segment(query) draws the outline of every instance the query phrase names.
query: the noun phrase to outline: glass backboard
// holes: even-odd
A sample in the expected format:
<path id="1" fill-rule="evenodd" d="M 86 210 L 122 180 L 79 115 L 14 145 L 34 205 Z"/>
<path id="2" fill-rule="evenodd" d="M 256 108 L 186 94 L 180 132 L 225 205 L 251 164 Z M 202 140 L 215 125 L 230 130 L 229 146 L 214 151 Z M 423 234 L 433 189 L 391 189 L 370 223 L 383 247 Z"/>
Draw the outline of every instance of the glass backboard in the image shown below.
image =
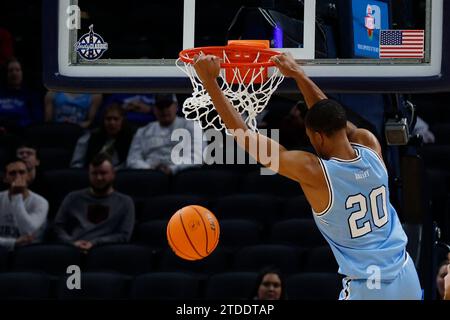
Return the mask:
<path id="1" fill-rule="evenodd" d="M 282 52 L 289 51 L 304 67 L 306 72 L 326 90 L 345 92 L 406 92 L 412 90 L 431 91 L 449 87 L 447 62 L 443 57 L 449 37 L 444 27 L 449 15 L 449 3 L 442 0 L 231 0 L 156 0 L 152 1 L 128 0 L 124 3 L 104 0 L 45 0 L 43 8 L 44 22 L 44 81 L 47 87 L 58 90 L 114 92 L 118 91 L 149 92 L 164 91 L 189 92 L 191 87 L 187 78 L 174 64 L 181 49 L 203 46 L 226 45 L 230 39 L 260 39 L 269 40 L 271 48 Z M 295 83 L 286 80 L 279 90 L 288 92 L 296 90 Z"/>

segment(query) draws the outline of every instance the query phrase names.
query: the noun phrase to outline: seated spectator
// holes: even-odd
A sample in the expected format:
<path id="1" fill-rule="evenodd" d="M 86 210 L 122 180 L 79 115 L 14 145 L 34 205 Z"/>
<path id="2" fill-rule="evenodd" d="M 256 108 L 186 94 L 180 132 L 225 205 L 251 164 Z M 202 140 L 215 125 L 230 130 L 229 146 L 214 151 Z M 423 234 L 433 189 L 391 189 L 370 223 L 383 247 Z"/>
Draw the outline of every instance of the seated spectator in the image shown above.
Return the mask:
<path id="1" fill-rule="evenodd" d="M 39 193 L 43 191 L 44 187 L 42 183 L 42 180 L 40 176 L 39 168 L 40 164 L 40 160 L 38 150 L 34 145 L 24 142 L 20 143 L 16 149 L 16 157 L 22 160 L 26 163 L 28 171 L 28 185 L 35 191 Z"/>
<path id="2" fill-rule="evenodd" d="M 41 121 L 42 117 L 42 106 L 37 102 L 39 101 L 37 95 L 33 92 L 25 88 L 23 82 L 23 73 L 21 64 L 16 58 L 8 61 L 6 65 L 7 77 L 6 87 L 0 90 L 0 130 L 2 133 L 9 132 L 16 133 L 21 131 L 21 129 L 31 124 L 31 123 Z"/>
<path id="3" fill-rule="evenodd" d="M 120 105 L 114 103 L 105 110 L 102 126 L 80 137 L 75 148 L 71 163 L 71 167 L 76 168 L 85 168 L 96 155 L 100 153 L 106 153 L 112 158 L 112 162 L 115 168 L 118 169 L 125 165 L 129 150 L 135 131 L 128 123 L 125 118 L 125 112 Z"/>
<path id="4" fill-rule="evenodd" d="M 114 190 L 113 185 L 115 178 L 115 171 L 110 157 L 104 154 L 99 154 L 90 163 L 89 170 L 90 188 L 72 192 L 66 196 L 58 211 L 54 223 L 54 228 L 57 239 L 61 242 L 71 244 L 86 252 L 93 247 L 101 244 L 122 243 L 129 241 L 134 227 L 135 213 L 133 200 L 128 196 L 120 193 Z"/>
<path id="5" fill-rule="evenodd" d="M 450 293 L 446 291 L 445 281 L 447 281 L 445 279 L 448 275 L 448 271 L 450 264 L 450 255 L 449 253 L 449 257 L 440 264 L 436 278 L 436 285 L 438 293 L 438 296 L 440 300 L 450 300 L 450 296 L 446 296 L 447 292 L 449 295 Z M 447 299 L 444 298 L 447 297 Z"/>
<path id="6" fill-rule="evenodd" d="M 102 94 L 78 94 L 58 92 L 47 92 L 45 99 L 45 122 L 70 123 L 77 124 L 84 128 L 89 128 L 94 120 L 98 109 L 102 101 Z"/>
<path id="7" fill-rule="evenodd" d="M 201 162 L 203 145 L 201 128 L 196 123 L 177 116 L 177 101 L 175 95 L 160 94 L 156 95 L 155 108 L 155 115 L 158 121 L 151 123 L 146 126 L 139 129 L 133 139 L 127 160 L 127 167 L 131 169 L 152 169 L 159 170 L 169 175 L 174 174 L 182 170 L 196 166 L 195 162 Z M 182 143 L 185 150 L 191 149 L 190 154 L 183 154 L 183 164 L 173 162 L 171 156 L 173 148 Z M 181 142 L 172 140 L 172 133 L 176 130 L 184 129 L 188 131 L 191 139 L 185 139 Z"/>
<path id="8" fill-rule="evenodd" d="M 42 240 L 44 232 L 49 206 L 46 199 L 28 189 L 28 172 L 26 163 L 23 160 L 17 159 L 7 163 L 4 181 L 9 187 L 9 189 L 0 193 L 0 245 L 12 251 L 15 247 L 25 245 Z"/>
<path id="9" fill-rule="evenodd" d="M 443 300 L 450 300 L 450 264 L 448 264 L 447 267 L 447 273 L 444 279 L 444 283 L 445 291 L 444 295 Z"/>
<path id="10" fill-rule="evenodd" d="M 413 133 L 422 136 L 423 142 L 426 144 L 431 144 L 435 143 L 435 137 L 434 133 L 430 130 L 429 124 L 425 122 L 422 118 L 418 117 L 417 118 L 417 122 L 414 128 Z"/>
<path id="11" fill-rule="evenodd" d="M 253 292 L 252 299 L 257 300 L 283 300 L 287 299 L 285 289 L 285 283 L 282 276 L 281 271 L 275 268 L 271 267 L 267 267 L 262 269 L 258 276 L 255 289 Z"/>
<path id="12" fill-rule="evenodd" d="M 39 160 L 37 148 L 31 145 L 26 143 L 21 143 L 16 149 L 16 157 L 22 160 L 26 163 L 28 170 L 28 182 L 31 186 L 31 184 L 35 179 L 37 174 L 37 170 L 40 164 L 40 160 Z"/>
<path id="13" fill-rule="evenodd" d="M 126 111 L 126 115 L 129 122 L 137 125 L 138 126 L 143 126 L 147 124 L 156 120 L 155 116 L 153 111 L 155 103 L 155 98 L 153 94 L 112 94 L 108 100 L 107 105 L 114 103 L 118 104 Z"/>

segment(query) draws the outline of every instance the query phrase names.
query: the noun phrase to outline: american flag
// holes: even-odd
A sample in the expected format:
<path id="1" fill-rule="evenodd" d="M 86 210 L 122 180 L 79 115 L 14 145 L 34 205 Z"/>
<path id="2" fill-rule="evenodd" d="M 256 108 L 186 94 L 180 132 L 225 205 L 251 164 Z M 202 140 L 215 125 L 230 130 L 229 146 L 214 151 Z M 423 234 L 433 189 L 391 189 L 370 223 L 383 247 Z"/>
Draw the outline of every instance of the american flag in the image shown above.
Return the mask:
<path id="1" fill-rule="evenodd" d="M 424 30 L 381 30 L 380 39 L 380 58 L 411 58 L 424 59 Z"/>

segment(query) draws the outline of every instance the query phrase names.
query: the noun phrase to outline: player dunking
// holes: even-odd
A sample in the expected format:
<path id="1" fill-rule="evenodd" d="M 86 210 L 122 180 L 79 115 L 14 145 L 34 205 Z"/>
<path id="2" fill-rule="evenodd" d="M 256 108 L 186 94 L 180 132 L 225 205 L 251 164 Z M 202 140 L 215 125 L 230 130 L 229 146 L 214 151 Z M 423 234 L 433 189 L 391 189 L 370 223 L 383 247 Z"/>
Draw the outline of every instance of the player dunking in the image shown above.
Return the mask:
<path id="1" fill-rule="evenodd" d="M 421 289 L 415 267 L 406 250 L 407 238 L 403 230 L 395 210 L 389 201 L 388 176 L 381 154 L 381 147 L 375 136 L 367 130 L 357 128 L 346 119 L 345 111 L 337 102 L 327 99 L 326 95 L 309 79 L 290 54 L 280 54 L 271 59 L 285 76 L 294 78 L 303 95 L 309 110 L 305 118 L 305 122 L 307 134 L 318 156 L 304 151 L 289 151 L 275 142 L 271 142 L 272 147 L 276 146 L 279 157 L 279 173 L 299 183 L 312 208 L 317 226 L 331 247 L 339 266 L 339 272 L 346 276 L 339 299 L 421 299 Z M 201 55 L 194 58 L 196 72 L 210 96 L 218 113 L 229 130 L 248 130 L 247 126 L 222 92 L 216 80 L 220 70 L 220 61 L 218 57 Z M 269 144 L 268 137 L 255 133 L 250 133 L 250 137 L 242 146 L 258 161 L 258 151 L 248 147 L 252 139 L 259 146 Z M 262 164 L 271 167 L 271 162 Z"/>

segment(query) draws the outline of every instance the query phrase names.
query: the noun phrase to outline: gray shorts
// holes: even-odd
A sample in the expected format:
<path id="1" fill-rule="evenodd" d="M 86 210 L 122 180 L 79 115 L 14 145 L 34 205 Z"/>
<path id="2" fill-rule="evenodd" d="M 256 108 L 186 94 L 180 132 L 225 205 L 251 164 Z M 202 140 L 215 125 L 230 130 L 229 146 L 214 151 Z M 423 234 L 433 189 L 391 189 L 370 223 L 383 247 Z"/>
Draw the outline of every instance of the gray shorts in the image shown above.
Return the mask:
<path id="1" fill-rule="evenodd" d="M 379 286 L 375 286 L 367 280 L 354 280 L 347 278 L 343 278 L 343 289 L 340 294 L 339 299 L 342 300 L 422 300 L 422 292 L 418 276 L 413 262 L 408 254 L 402 269 L 395 279 L 391 281 L 380 281 Z"/>

